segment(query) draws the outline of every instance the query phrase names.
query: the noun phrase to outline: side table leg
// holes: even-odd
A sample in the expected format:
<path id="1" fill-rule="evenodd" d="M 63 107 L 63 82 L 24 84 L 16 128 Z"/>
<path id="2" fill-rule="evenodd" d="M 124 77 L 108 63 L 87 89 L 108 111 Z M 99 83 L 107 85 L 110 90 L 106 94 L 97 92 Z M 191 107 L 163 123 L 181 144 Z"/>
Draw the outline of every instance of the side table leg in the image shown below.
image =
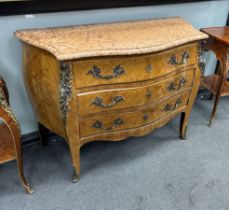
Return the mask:
<path id="1" fill-rule="evenodd" d="M 42 147 L 43 146 L 47 146 L 48 144 L 48 129 L 39 122 L 38 121 L 38 126 L 40 137 Z"/>
<path id="2" fill-rule="evenodd" d="M 14 142 L 15 148 L 16 157 L 18 169 L 19 177 L 22 184 L 22 185 L 27 193 L 32 194 L 34 192 L 32 188 L 31 188 L 26 180 L 25 176 L 24 176 L 22 160 L 21 144 L 20 137 L 20 132 L 18 128 L 17 129 L 17 125 L 13 124 L 7 124 L 9 129 L 10 129 L 11 134 Z"/>
<path id="3" fill-rule="evenodd" d="M 226 62 L 223 62 L 223 58 L 220 62 L 222 71 L 221 72 L 220 78 L 219 85 L 215 99 L 213 108 L 209 123 L 209 125 L 207 126 L 211 127 L 212 123 L 216 116 L 216 111 L 219 104 L 220 99 L 223 87 L 224 81 L 226 78 L 226 74 L 227 70 L 226 69 Z"/>
<path id="4" fill-rule="evenodd" d="M 25 190 L 28 194 L 33 194 L 34 192 L 33 190 L 28 183 L 25 178 L 23 170 L 23 167 L 21 154 L 19 154 L 19 150 L 17 149 L 18 150 L 17 153 L 17 159 L 18 171 L 21 182 Z"/>
<path id="5" fill-rule="evenodd" d="M 214 104 L 210 119 L 209 124 L 208 126 L 211 127 L 212 125 L 212 123 L 216 116 L 216 111 L 219 104 L 221 94 L 221 90 L 220 89 L 222 88 L 219 88 L 219 89 L 215 98 Z"/>

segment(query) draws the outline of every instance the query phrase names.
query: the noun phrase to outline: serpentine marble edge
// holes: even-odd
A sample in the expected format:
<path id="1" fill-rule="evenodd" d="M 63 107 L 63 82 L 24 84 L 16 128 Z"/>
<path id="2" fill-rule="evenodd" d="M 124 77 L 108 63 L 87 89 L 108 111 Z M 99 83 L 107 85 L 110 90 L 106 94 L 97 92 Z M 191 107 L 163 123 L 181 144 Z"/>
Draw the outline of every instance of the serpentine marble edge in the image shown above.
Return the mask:
<path id="1" fill-rule="evenodd" d="M 180 17 L 174 17 L 170 18 L 158 19 L 151 20 L 129 21 L 112 23 L 88 25 L 62 27 L 39 29 L 33 29 L 16 31 L 15 34 L 17 38 L 24 42 L 34 46 L 48 51 L 54 55 L 59 60 L 66 60 L 98 56 L 121 55 L 148 53 L 160 51 L 189 42 L 208 38 L 208 35 L 205 34 L 196 29 Z"/>

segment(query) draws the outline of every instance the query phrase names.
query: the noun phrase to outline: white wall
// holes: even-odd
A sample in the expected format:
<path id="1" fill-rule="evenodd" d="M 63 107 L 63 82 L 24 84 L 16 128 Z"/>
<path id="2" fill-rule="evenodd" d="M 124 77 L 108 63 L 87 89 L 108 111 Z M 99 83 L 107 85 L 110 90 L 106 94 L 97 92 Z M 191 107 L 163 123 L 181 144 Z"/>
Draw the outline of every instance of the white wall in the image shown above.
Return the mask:
<path id="1" fill-rule="evenodd" d="M 175 16 L 180 16 L 182 17 L 198 28 L 213 26 L 223 26 L 225 25 L 229 9 L 229 1 L 213 1 L 205 2 L 156 6 L 138 7 L 114 9 L 68 12 L 41 14 L 35 14 L 33 18 L 29 18 L 23 15 L 0 17 L 0 73 L 5 79 L 8 85 L 10 96 L 11 105 L 21 125 L 22 135 L 37 130 L 36 121 L 34 116 L 24 88 L 21 71 L 21 49 L 20 42 L 13 36 L 13 32 L 19 29 L 32 28 L 36 28 L 56 26 L 75 25 L 89 23 L 96 23 L 127 20 L 140 19 L 157 18 Z M 215 61 L 212 56 L 208 56 L 207 61 L 208 63 L 206 73 L 208 74 L 212 72 L 215 65 Z"/>

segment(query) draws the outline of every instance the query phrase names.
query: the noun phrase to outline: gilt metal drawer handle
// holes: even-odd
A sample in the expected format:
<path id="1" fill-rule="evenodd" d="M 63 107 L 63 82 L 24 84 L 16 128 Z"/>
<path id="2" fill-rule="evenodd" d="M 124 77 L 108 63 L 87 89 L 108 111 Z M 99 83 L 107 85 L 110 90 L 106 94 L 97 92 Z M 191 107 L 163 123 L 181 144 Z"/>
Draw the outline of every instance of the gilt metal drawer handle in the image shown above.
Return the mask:
<path id="1" fill-rule="evenodd" d="M 174 105 L 172 104 L 166 104 L 163 109 L 163 111 L 173 111 L 177 109 L 182 102 L 182 99 L 180 98 L 178 98 Z"/>
<path id="2" fill-rule="evenodd" d="M 99 107 L 106 108 L 111 108 L 117 104 L 125 100 L 126 99 L 122 96 L 116 96 L 112 98 L 112 102 L 109 104 L 103 104 L 103 99 L 101 97 L 97 96 L 95 96 L 97 97 L 93 100 L 91 104 L 92 104 Z"/>
<path id="3" fill-rule="evenodd" d="M 149 100 L 152 96 L 152 94 L 151 90 L 148 89 L 146 95 Z"/>
<path id="4" fill-rule="evenodd" d="M 114 66 L 113 73 L 112 75 L 101 75 L 101 69 L 95 65 L 94 64 L 93 68 L 88 71 L 87 74 L 91 74 L 94 78 L 104 79 L 108 79 L 107 80 L 121 76 L 123 74 L 125 74 L 125 71 L 120 64 L 118 65 L 115 67 Z"/>
<path id="5" fill-rule="evenodd" d="M 178 62 L 176 56 L 173 54 L 170 58 L 168 62 L 169 64 L 174 65 L 179 65 L 186 64 L 187 63 L 187 59 L 191 58 L 190 57 L 189 53 L 186 51 L 182 54 L 182 58 L 180 62 Z"/>
<path id="6" fill-rule="evenodd" d="M 187 80 L 184 78 L 182 78 L 179 83 L 180 84 L 176 84 L 175 82 L 168 83 L 170 84 L 167 86 L 167 89 L 168 91 L 179 90 L 186 84 Z"/>
<path id="7" fill-rule="evenodd" d="M 146 112 L 143 116 L 143 120 L 145 121 L 149 118 L 149 114 L 146 114 Z"/>
<path id="8" fill-rule="evenodd" d="M 104 127 L 103 122 L 102 122 L 98 120 L 91 126 L 93 128 L 107 130 L 111 130 L 116 127 L 121 126 L 119 125 L 124 124 L 124 121 L 120 118 L 116 118 L 118 119 L 115 119 L 111 126 L 107 128 Z"/>
<path id="9" fill-rule="evenodd" d="M 149 73 L 152 72 L 153 66 L 152 68 L 152 64 L 148 64 L 146 67 L 146 71 Z"/>

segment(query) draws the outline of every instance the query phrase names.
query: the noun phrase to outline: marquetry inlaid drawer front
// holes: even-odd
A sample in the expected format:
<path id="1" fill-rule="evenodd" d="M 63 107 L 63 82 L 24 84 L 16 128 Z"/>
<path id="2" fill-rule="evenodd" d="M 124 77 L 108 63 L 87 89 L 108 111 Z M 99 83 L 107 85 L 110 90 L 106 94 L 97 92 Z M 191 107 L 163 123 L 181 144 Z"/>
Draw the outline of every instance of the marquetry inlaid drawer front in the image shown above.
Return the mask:
<path id="1" fill-rule="evenodd" d="M 118 109 L 134 107 L 140 106 L 151 103 L 155 102 L 155 101 L 167 96 L 170 94 L 173 94 L 184 89 L 192 86 L 194 70 L 190 69 L 177 74 L 173 74 L 168 78 L 160 81 L 156 83 L 147 84 L 143 85 L 136 85 L 135 87 L 127 88 L 97 91 L 78 94 L 78 109 L 81 116 L 94 113 L 108 111 Z"/>
<path id="2" fill-rule="evenodd" d="M 101 133 L 111 132 L 113 131 L 122 130 L 139 127 L 147 124 L 158 119 L 160 119 L 167 115 L 177 111 L 182 108 L 186 106 L 190 91 L 188 90 L 183 92 L 161 102 L 153 105 L 149 105 L 141 109 L 136 109 L 138 110 L 130 112 L 110 113 L 106 113 L 92 117 L 86 118 L 82 118 L 80 121 L 80 133 L 81 137 L 84 137 Z"/>
<path id="3" fill-rule="evenodd" d="M 147 80 L 165 75 L 174 71 L 177 69 L 185 67 L 191 64 L 195 64 L 197 60 L 197 44 L 191 44 L 175 48 L 158 53 L 141 55 L 124 56 L 99 58 L 94 58 L 75 61 L 72 62 L 73 70 L 76 79 L 75 82 L 77 88 L 100 85 L 131 82 Z"/>

